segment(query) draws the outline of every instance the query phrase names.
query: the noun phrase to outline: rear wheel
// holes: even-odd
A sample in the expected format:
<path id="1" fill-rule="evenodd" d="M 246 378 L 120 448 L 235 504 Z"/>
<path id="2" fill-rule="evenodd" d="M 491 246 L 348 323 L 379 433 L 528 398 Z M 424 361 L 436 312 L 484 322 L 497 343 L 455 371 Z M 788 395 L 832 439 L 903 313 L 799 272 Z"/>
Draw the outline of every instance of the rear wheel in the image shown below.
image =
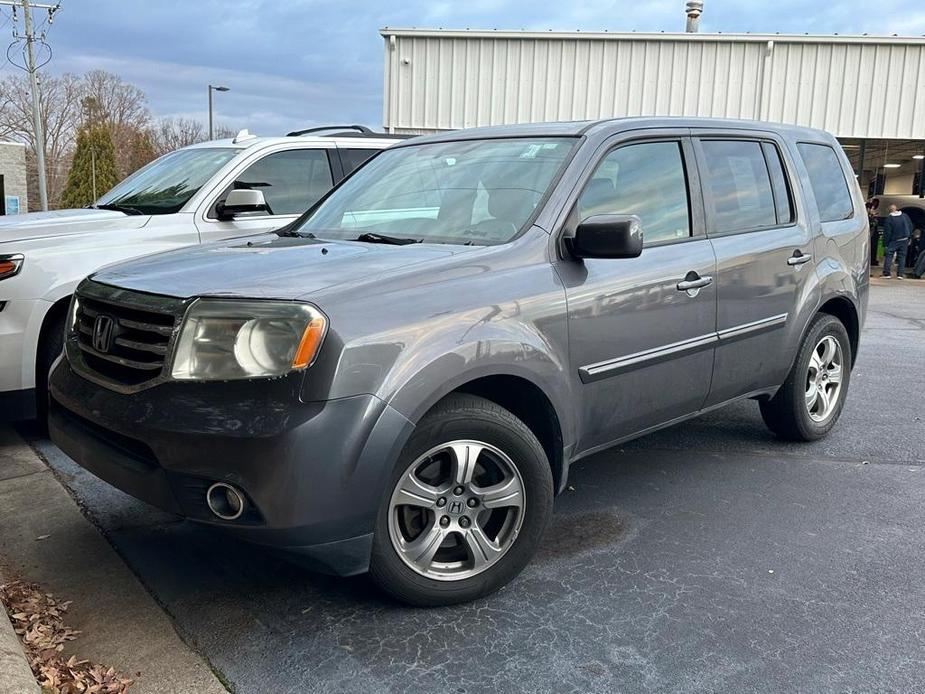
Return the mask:
<path id="1" fill-rule="evenodd" d="M 767 426 L 775 433 L 783 438 L 796 441 L 811 441 L 824 437 L 835 425 L 842 411 L 850 380 L 852 357 L 850 340 L 843 324 L 836 317 L 826 314 L 818 314 L 807 332 L 788 378 L 774 397 L 760 403 L 761 414 Z"/>
<path id="2" fill-rule="evenodd" d="M 446 605 L 479 598 L 502 587 L 519 573 L 533 555 L 552 512 L 552 477 L 547 457 L 533 433 L 513 414 L 488 400 L 470 395 L 455 395 L 446 399 L 424 418 L 405 447 L 377 519 L 370 573 L 381 587 L 401 601 L 420 606 Z"/>

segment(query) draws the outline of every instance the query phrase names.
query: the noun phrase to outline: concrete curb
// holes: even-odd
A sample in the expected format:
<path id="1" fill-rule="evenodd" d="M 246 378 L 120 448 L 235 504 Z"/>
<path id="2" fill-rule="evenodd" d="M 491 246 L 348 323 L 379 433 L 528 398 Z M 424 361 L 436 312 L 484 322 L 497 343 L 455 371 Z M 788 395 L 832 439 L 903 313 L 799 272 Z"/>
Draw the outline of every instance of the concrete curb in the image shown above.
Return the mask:
<path id="1" fill-rule="evenodd" d="M 0 662 L 0 691 L 9 694 L 38 694 L 40 690 L 27 661 L 19 639 L 15 633 L 5 610 L 0 606 Z"/>
<path id="2" fill-rule="evenodd" d="M 138 694 L 228 694 L 226 689 L 204 659 L 183 641 L 174 624 L 91 521 L 82 513 L 77 504 L 32 448 L 10 428 L 0 427 L 0 555 L 16 578 L 39 584 L 44 590 L 71 602 L 65 620 L 68 626 L 82 633 L 76 641 L 66 643 L 62 656 L 73 655 L 115 668 L 135 681 L 130 690 Z M 0 694 L 17 692 L 0 679 Z M 34 694 L 36 689 L 21 690 Z"/>

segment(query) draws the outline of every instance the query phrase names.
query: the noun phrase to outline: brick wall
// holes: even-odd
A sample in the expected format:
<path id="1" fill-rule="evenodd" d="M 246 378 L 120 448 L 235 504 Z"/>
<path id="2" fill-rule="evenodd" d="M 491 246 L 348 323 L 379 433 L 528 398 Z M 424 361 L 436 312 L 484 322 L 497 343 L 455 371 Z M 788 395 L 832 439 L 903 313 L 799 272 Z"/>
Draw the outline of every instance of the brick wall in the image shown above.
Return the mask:
<path id="1" fill-rule="evenodd" d="M 19 204 L 21 213 L 25 213 L 28 209 L 26 170 L 25 147 L 21 145 L 13 143 L 0 142 L 0 173 L 4 178 L 5 196 L 19 196 L 20 200 Z M 2 211 L 4 201 L 0 199 L 0 211 Z"/>

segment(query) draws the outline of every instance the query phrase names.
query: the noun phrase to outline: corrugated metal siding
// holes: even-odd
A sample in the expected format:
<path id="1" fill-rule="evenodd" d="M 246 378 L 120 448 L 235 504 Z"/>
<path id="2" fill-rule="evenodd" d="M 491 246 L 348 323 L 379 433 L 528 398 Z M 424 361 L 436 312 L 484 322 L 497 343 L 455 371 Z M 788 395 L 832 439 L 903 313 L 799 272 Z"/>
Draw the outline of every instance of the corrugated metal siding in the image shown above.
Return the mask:
<path id="1" fill-rule="evenodd" d="M 418 132 L 496 124 L 649 115 L 678 115 L 772 120 L 823 128 L 841 137 L 898 138 L 925 138 L 925 39 L 679 34 L 547 34 L 504 32 L 452 32 L 385 29 L 384 125 L 400 132 Z"/>

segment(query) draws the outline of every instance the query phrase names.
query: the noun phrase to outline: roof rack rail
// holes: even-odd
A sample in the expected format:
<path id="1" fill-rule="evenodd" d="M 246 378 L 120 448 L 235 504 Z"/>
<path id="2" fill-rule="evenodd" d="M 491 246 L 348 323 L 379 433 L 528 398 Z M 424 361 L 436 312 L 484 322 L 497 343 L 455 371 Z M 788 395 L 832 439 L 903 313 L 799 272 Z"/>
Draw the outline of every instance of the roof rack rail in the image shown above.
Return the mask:
<path id="1" fill-rule="evenodd" d="M 305 135 L 313 133 L 322 133 L 326 131 L 337 131 L 329 133 L 325 136 L 364 137 L 394 139 L 406 139 L 408 136 L 385 133 L 378 133 L 365 126 L 359 125 L 333 125 L 329 126 L 318 126 L 286 133 L 288 137 L 292 137 Z"/>
<path id="2" fill-rule="evenodd" d="M 329 126 L 320 126 L 294 131 L 287 133 L 287 136 L 299 136 L 312 133 L 330 130 L 353 130 L 368 136 L 375 134 L 368 127 L 360 125 L 331 125 Z"/>

